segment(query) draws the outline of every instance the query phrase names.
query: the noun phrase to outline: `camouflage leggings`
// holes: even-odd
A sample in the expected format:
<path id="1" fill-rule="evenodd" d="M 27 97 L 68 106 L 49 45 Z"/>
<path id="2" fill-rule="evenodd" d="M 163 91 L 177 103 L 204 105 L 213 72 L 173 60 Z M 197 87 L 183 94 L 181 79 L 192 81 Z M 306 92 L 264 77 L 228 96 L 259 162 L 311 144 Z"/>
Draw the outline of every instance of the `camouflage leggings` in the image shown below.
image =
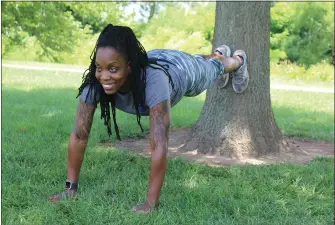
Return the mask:
<path id="1" fill-rule="evenodd" d="M 171 63 L 184 73 L 183 77 L 185 77 L 186 88 L 183 94 L 185 96 L 194 96 L 198 95 L 210 87 L 217 78 L 223 73 L 224 69 L 223 63 L 217 59 L 213 58 L 208 60 L 204 59 L 201 55 L 193 55 L 183 52 L 175 50 L 170 50 L 158 49 L 156 50 L 150 51 L 150 58 L 154 58 L 159 61 L 163 61 Z"/>

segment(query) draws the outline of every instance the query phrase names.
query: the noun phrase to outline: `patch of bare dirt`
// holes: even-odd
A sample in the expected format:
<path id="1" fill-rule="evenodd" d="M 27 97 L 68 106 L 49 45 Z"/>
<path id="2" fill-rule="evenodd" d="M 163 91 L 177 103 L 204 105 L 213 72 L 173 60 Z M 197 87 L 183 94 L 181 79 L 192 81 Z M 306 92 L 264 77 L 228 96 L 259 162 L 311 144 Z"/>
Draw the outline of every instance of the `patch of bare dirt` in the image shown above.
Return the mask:
<path id="1" fill-rule="evenodd" d="M 188 129 L 173 129 L 170 133 L 168 156 L 171 158 L 176 158 L 180 157 L 192 161 L 200 163 L 204 163 L 211 166 L 227 166 L 249 164 L 258 165 L 262 164 L 285 163 L 306 163 L 319 156 L 323 156 L 334 157 L 334 143 L 326 143 L 310 141 L 301 141 L 293 139 L 286 139 L 286 142 L 296 150 L 290 153 L 283 153 L 276 155 L 270 155 L 258 158 L 231 158 L 219 155 L 198 154 L 196 150 L 187 152 L 180 151 L 179 148 L 183 145 L 187 135 Z M 142 155 L 143 156 L 150 157 L 149 142 L 148 137 L 141 139 L 133 139 L 123 140 L 118 143 L 105 143 L 105 145 L 111 146 L 119 148 L 124 148 Z"/>

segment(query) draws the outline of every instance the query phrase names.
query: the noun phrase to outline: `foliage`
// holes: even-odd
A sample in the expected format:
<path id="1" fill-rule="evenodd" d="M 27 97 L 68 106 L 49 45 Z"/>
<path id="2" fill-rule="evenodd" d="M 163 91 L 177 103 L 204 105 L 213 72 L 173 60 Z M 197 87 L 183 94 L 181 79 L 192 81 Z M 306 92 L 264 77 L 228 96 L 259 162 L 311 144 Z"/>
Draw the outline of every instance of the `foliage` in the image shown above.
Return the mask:
<path id="1" fill-rule="evenodd" d="M 93 34 L 100 33 L 106 25 L 110 23 L 116 25 L 121 25 L 122 19 L 127 20 L 122 9 L 124 4 L 113 2 L 67 2 L 66 5 L 67 6 L 66 11 L 70 11 L 75 20 L 80 22 L 82 27 L 89 26 Z"/>
<path id="2" fill-rule="evenodd" d="M 29 49 L 38 61 L 47 61 L 56 62 L 77 63 L 73 58 L 81 56 L 83 45 L 88 52 L 87 43 L 91 43 L 92 34 L 99 33 L 107 23 L 132 26 L 129 17 L 124 16 L 121 9 L 124 4 L 112 2 L 52 2 L 3 2 L 3 20 L 2 27 L 3 53 L 5 56 L 11 53 L 15 55 L 16 50 L 18 57 L 21 57 L 19 51 L 23 48 Z M 89 44 L 91 52 L 94 45 Z M 26 57 L 32 57 L 29 53 Z"/>
<path id="3" fill-rule="evenodd" d="M 141 16 L 141 18 L 140 20 L 145 23 L 146 23 L 152 19 L 160 10 L 163 6 L 163 4 L 161 4 L 158 2 L 136 2 L 136 4 L 140 6 L 140 10 L 139 12 Z"/>
<path id="4" fill-rule="evenodd" d="M 204 4 L 204 3 L 185 4 L 179 3 L 177 4 L 167 4 L 164 9 L 156 16 L 151 19 L 147 25 L 141 41 L 145 47 L 149 50 L 156 48 L 167 48 L 185 51 L 192 54 L 199 53 L 203 53 L 205 54 L 211 51 L 211 41 L 213 37 L 214 29 L 214 22 L 215 4 L 211 3 Z M 169 18 L 169 20 L 163 19 L 165 18 Z M 182 20 L 179 18 L 187 18 Z"/>
<path id="5" fill-rule="evenodd" d="M 287 55 L 285 51 L 282 51 L 278 49 L 270 49 L 270 59 L 272 62 L 276 62 L 285 61 L 283 60 L 287 59 Z"/>
<path id="6" fill-rule="evenodd" d="M 291 61 L 307 67 L 320 62 L 326 59 L 330 64 L 332 61 L 332 54 L 334 47 L 334 3 L 307 2 L 303 3 L 299 2 L 292 3 L 284 2 L 278 2 L 271 9 L 271 50 L 277 50 L 275 56 L 272 60 L 277 62 L 281 59 L 285 59 L 286 57 Z M 284 51 L 287 54 L 283 54 Z"/>
<path id="7" fill-rule="evenodd" d="M 158 48 L 168 48 L 182 50 L 191 53 L 205 54 L 211 52 L 214 29 L 215 11 L 215 2 L 133 2 L 50 2 L 46 3 L 40 2 L 35 3 L 23 2 L 3 2 L 2 45 L 3 57 L 10 59 L 28 59 L 41 61 L 85 64 L 92 50 L 98 34 L 107 23 L 131 26 L 147 50 Z M 271 7 L 270 50 L 271 61 L 278 63 L 284 59 L 307 67 L 322 62 L 332 63 L 332 54 L 334 54 L 334 4 L 325 2 L 273 2 Z M 134 7 L 135 11 L 131 12 L 129 6 Z"/>
<path id="8" fill-rule="evenodd" d="M 2 27 L 2 34 L 4 42 L 3 50 L 5 55 L 11 45 L 15 45 L 19 47 L 24 47 L 29 37 L 34 37 L 42 51 L 36 53 L 41 56 L 45 56 L 56 62 L 60 62 L 64 60 L 56 53 L 63 52 L 70 52 L 80 37 L 86 34 L 87 30 L 81 29 L 79 22 L 75 21 L 70 12 L 65 11 L 66 7 L 62 2 L 56 4 L 40 2 L 2 2 L 3 10 Z"/>
<path id="9" fill-rule="evenodd" d="M 322 4 L 314 2 L 309 2 L 303 5 L 299 5 L 299 3 L 296 3 L 296 14 L 289 28 L 291 34 L 284 45 L 287 53 L 290 58 L 300 64 L 308 66 L 313 64 L 318 61 L 326 59 L 327 56 L 331 56 L 331 50 L 334 46 L 333 42 L 331 42 L 334 30 L 334 26 L 330 26 L 330 24 L 326 24 L 327 9 L 323 2 Z M 331 4 L 325 4 L 329 6 Z"/>
<path id="10" fill-rule="evenodd" d="M 200 32 L 195 32 L 191 34 L 188 34 L 184 31 L 178 31 L 173 28 L 157 28 L 157 33 L 159 33 L 159 36 L 153 35 L 148 35 L 144 36 L 141 40 L 142 44 L 145 46 L 147 50 L 151 50 L 156 48 L 169 49 L 176 49 L 187 52 L 191 54 L 202 53 L 207 53 L 211 51 L 211 43 L 203 38 Z M 171 36 L 172 32 L 175 35 Z"/>
<path id="11" fill-rule="evenodd" d="M 271 76 L 281 77 L 282 79 L 287 80 L 298 80 L 308 82 L 324 82 L 330 84 L 334 84 L 334 66 L 324 61 L 323 62 L 316 64 L 313 65 L 308 68 L 291 63 L 285 64 L 284 63 L 280 64 L 275 63 L 271 62 Z"/>

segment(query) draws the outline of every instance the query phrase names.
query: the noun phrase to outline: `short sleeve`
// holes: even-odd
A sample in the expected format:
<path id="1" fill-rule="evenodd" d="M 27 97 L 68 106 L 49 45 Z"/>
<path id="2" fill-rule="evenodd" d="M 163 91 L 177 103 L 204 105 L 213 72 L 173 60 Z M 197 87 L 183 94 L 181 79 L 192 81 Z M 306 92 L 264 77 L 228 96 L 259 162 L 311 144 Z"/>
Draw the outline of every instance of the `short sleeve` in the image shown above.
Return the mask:
<path id="1" fill-rule="evenodd" d="M 147 72 L 146 77 L 147 75 L 146 84 L 146 103 L 149 108 L 151 108 L 155 106 L 165 100 L 170 99 L 171 89 L 168 76 L 160 69 L 156 69 L 149 67 L 146 72 Z"/>
<path id="2" fill-rule="evenodd" d="M 87 104 L 94 105 L 96 108 L 97 106 L 97 105 L 100 100 L 100 87 L 97 85 L 87 85 L 83 90 L 80 96 L 80 98 L 83 102 Z"/>

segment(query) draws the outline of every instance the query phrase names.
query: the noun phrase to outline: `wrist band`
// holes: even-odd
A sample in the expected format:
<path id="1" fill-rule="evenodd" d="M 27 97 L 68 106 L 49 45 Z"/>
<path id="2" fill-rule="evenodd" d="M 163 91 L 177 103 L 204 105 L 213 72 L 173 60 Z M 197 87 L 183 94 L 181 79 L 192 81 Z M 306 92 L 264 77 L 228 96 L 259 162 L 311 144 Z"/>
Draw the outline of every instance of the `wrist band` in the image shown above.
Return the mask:
<path id="1" fill-rule="evenodd" d="M 77 183 L 73 183 L 69 181 L 66 181 L 65 188 L 71 190 L 77 190 L 79 186 Z"/>

